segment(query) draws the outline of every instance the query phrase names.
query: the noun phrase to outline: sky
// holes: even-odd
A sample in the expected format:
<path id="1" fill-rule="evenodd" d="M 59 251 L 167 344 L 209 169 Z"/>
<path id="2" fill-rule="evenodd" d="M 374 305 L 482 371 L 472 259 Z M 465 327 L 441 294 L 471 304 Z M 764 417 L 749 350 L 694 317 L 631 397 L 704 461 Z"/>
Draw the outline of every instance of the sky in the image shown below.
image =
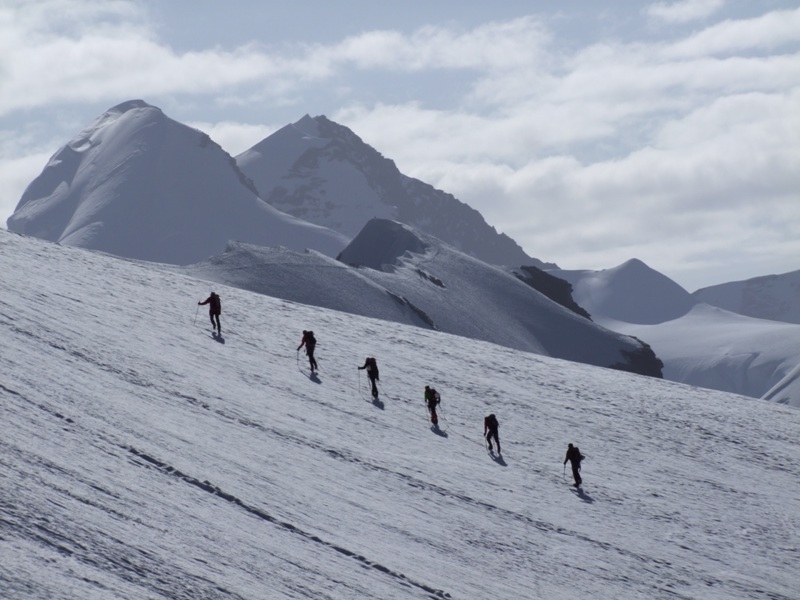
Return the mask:
<path id="1" fill-rule="evenodd" d="M 234 156 L 302 115 L 324 115 L 348 127 L 408 174 L 446 191 L 479 210 L 490 224 L 514 238 L 530 255 L 568 269 L 604 269 L 637 257 L 691 291 L 704 286 L 800 269 L 800 7 L 797 1 L 695 0 L 644 2 L 507 2 L 452 1 L 381 4 L 365 0 L 336 2 L 170 1 L 0 0 L 0 222 L 5 223 L 28 183 L 39 174 L 51 155 L 107 108 L 136 97 L 160 107 L 169 117 L 203 130 Z"/>

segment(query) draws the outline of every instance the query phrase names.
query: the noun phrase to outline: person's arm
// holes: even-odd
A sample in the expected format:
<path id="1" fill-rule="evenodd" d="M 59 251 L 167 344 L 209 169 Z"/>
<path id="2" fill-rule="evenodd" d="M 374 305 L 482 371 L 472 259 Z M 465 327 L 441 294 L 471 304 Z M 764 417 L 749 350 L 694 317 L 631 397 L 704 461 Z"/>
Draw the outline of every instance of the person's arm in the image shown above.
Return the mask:
<path id="1" fill-rule="evenodd" d="M 206 301 L 198 302 L 198 305 L 204 305 L 209 303 L 210 301 L 210 297 L 205 300 Z"/>

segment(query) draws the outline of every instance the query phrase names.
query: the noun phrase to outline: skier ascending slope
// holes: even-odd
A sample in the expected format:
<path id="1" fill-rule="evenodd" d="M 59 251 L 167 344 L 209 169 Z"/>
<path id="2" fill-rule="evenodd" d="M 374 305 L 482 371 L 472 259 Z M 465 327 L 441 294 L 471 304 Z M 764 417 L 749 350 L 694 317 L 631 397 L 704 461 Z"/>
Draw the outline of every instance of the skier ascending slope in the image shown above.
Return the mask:
<path id="1" fill-rule="evenodd" d="M 374 357 L 368 357 L 362 367 L 357 367 L 360 370 L 366 369 L 367 375 L 370 381 L 372 397 L 377 399 L 378 395 L 378 391 L 376 383 L 379 379 L 379 373 L 376 360 Z"/>
<path id="2" fill-rule="evenodd" d="M 198 303 L 198 305 L 202 305 L 209 304 L 209 312 L 212 328 L 221 334 L 220 316 L 221 312 L 221 299 L 216 293 L 212 291 L 206 300 Z"/>
<path id="3" fill-rule="evenodd" d="M 441 398 L 438 392 L 433 388 L 427 385 L 425 387 L 425 401 L 430 414 L 431 422 L 434 427 L 438 427 L 438 416 L 435 408 L 440 404 Z"/>
<path id="4" fill-rule="evenodd" d="M 490 414 L 484 418 L 484 436 L 487 442 L 489 451 L 493 451 L 492 440 L 493 438 L 497 446 L 498 455 L 501 451 L 498 432 L 499 426 L 498 420 L 494 414 Z"/>
<path id="5" fill-rule="evenodd" d="M 563 464 L 566 465 L 567 461 L 570 461 L 573 475 L 575 481 L 573 485 L 577 488 L 581 486 L 582 480 L 580 473 L 582 457 L 579 449 L 571 443 L 569 443 L 565 458 Z"/>
<path id="6" fill-rule="evenodd" d="M 309 358 L 310 368 L 313 374 L 317 369 L 317 363 L 314 357 L 314 351 L 316 343 L 316 340 L 312 331 L 308 331 L 304 330 L 301 342 L 297 349 L 298 352 L 305 345 L 308 358 Z"/>

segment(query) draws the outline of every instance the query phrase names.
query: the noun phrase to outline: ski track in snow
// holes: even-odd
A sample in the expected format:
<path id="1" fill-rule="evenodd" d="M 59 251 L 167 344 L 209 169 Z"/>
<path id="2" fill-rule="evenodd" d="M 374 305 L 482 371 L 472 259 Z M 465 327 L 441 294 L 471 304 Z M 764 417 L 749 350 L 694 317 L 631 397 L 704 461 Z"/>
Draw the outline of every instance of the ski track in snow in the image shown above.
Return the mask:
<path id="1" fill-rule="evenodd" d="M 543 357 L 440 333 L 333 312 L 217 286 L 223 300 L 222 340 L 210 336 L 207 311 L 195 304 L 208 295 L 208 284 L 139 264 L 4 233 L 0 231 L 0 272 L 10 285 L 0 300 L 0 402 L 4 435 L 0 436 L 0 597 L 7 598 L 557 598 L 799 598 L 800 412 L 788 407 Z M 569 488 L 570 472 L 561 465 L 568 440 L 577 443 L 586 456 L 582 494 Z M 421 394 L 427 382 L 442 392 L 442 432 L 431 431 Z M 483 415 L 498 414 L 503 458 L 488 455 L 481 439 Z M 303 328 L 317 333 L 318 377 L 308 378 L 306 356 L 295 352 Z M 367 355 L 377 356 L 381 374 L 379 402 L 370 399 L 366 378 L 356 369 Z"/>

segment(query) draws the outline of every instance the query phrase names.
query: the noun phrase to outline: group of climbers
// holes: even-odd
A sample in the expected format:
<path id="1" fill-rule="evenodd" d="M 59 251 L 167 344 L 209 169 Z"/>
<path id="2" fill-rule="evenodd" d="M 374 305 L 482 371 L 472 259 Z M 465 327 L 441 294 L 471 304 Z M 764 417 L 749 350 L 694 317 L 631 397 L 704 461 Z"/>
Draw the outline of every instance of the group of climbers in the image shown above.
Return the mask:
<path id="1" fill-rule="evenodd" d="M 501 455 L 501 450 L 499 438 L 499 421 L 493 412 L 484 418 L 484 430 L 483 434 L 489 452 L 493 452 L 493 440 L 497 448 L 497 453 Z M 583 457 L 577 446 L 569 442 L 563 465 L 570 461 L 574 480 L 574 487 L 580 488 L 583 480 L 580 473 Z M 433 428 L 438 430 L 439 417 L 437 413 L 437 409 L 441 402 L 441 394 L 434 388 L 426 384 L 424 391 L 424 401 L 428 410 Z M 221 301 L 218 294 L 212 291 L 206 300 L 198 303 L 198 305 L 209 305 L 209 314 L 215 334 L 221 335 L 220 315 L 221 311 Z M 313 331 L 303 329 L 301 343 L 297 348 L 298 352 L 305 346 L 310 368 L 313 375 L 318 369 L 318 365 L 314 357 L 316 341 Z M 363 366 L 357 368 L 365 371 L 371 386 L 371 395 L 376 400 L 379 394 L 377 384 L 379 377 L 379 372 L 376 359 L 372 357 L 367 357 Z"/>

